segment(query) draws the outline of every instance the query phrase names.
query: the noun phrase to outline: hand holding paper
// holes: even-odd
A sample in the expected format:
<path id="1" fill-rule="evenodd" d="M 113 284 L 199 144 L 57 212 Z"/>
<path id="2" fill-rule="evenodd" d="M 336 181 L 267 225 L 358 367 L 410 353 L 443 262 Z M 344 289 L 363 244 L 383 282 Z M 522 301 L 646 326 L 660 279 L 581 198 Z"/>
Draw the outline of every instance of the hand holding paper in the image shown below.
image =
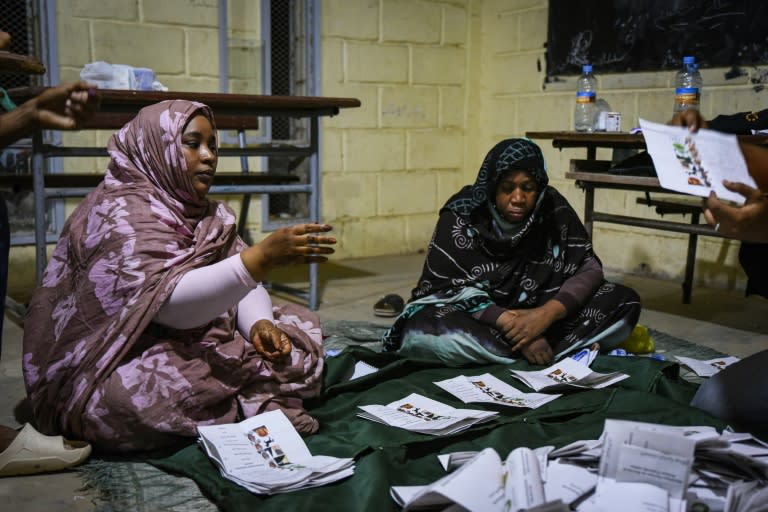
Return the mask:
<path id="1" fill-rule="evenodd" d="M 661 186 L 668 189 L 707 198 L 713 190 L 719 198 L 743 204 L 745 200 L 743 196 L 726 188 L 723 184 L 723 180 L 742 183 L 756 188 L 755 181 L 749 173 L 736 136 L 703 129 L 695 133 L 691 132 L 686 128 L 658 124 L 641 119 L 640 123 L 646 143 L 648 152 L 652 158 Z"/>

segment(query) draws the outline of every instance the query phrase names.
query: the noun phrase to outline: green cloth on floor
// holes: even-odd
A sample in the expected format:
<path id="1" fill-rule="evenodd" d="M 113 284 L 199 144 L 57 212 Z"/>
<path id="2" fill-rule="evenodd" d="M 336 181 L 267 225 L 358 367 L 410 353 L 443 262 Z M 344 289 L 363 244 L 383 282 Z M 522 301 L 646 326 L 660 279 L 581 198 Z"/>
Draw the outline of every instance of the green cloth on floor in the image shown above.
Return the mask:
<path id="1" fill-rule="evenodd" d="M 432 383 L 460 375 L 479 375 L 487 372 L 527 393 L 531 390 L 511 376 L 509 369 L 538 369 L 521 360 L 513 364 L 446 368 L 433 362 L 405 359 L 395 354 L 374 352 L 363 347 L 352 346 L 328 361 L 323 395 L 307 404 L 310 411 L 321 423 L 320 433 L 304 439 L 312 454 L 356 458 L 355 475 L 347 480 L 321 487 L 271 496 L 255 495 L 220 476 L 218 469 L 198 446 L 190 446 L 167 458 L 151 460 L 152 464 L 167 471 L 192 478 L 220 509 L 226 511 L 374 510 L 399 510 L 388 494 L 391 485 L 425 485 L 445 475 L 436 458 L 437 454 L 494 447 L 503 458 L 515 447 L 561 446 L 580 439 L 598 439 L 606 418 L 622 419 L 676 425 L 711 425 L 721 429 L 725 426 L 722 422 L 688 405 L 698 386 L 680 378 L 678 364 L 649 358 L 598 356 L 591 368 L 599 372 L 622 371 L 631 377 L 606 389 L 571 392 L 535 410 L 481 404 L 465 404 Z M 415 392 L 456 407 L 494 410 L 500 413 L 496 420 L 450 436 L 438 437 L 414 433 L 356 417 L 358 405 L 386 404 Z M 380 368 L 378 372 L 353 381 L 346 381 L 358 359 Z"/>

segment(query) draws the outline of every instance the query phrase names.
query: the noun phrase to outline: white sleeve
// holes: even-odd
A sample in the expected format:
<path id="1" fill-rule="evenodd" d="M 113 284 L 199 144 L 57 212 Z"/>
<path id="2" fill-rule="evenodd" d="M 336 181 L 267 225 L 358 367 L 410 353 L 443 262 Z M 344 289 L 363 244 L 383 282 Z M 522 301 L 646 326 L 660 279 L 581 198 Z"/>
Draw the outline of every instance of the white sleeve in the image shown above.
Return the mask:
<path id="1" fill-rule="evenodd" d="M 266 289 L 261 284 L 258 287 L 250 291 L 239 303 L 237 317 L 237 328 L 246 340 L 250 340 L 250 329 L 258 320 L 267 319 L 274 322 L 271 299 Z"/>
<path id="2" fill-rule="evenodd" d="M 252 278 L 242 262 L 240 255 L 236 254 L 226 259 L 211 265 L 189 271 L 178 282 L 170 297 L 158 312 L 153 320 L 159 324 L 178 329 L 187 329 L 205 325 L 247 298 L 246 310 L 251 310 L 256 306 L 258 313 L 248 313 L 249 318 L 256 318 L 260 314 L 265 318 L 272 319 L 271 302 L 263 287 Z M 264 304 L 262 293 L 267 297 L 268 305 Z M 252 291 L 257 299 L 249 298 Z"/>

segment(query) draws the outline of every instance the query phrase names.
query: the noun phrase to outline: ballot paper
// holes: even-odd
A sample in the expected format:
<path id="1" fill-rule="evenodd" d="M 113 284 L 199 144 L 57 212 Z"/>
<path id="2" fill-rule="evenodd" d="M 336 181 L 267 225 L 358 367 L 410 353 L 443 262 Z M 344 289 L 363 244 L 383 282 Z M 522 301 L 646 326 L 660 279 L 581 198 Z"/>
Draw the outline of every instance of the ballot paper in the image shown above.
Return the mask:
<path id="1" fill-rule="evenodd" d="M 570 358 L 564 358 L 544 370 L 532 371 L 511 370 L 512 375 L 536 391 L 558 391 L 578 389 L 597 389 L 606 387 L 629 377 L 629 375 L 619 372 L 614 372 L 606 374 L 595 372 L 588 367 Z"/>
<path id="2" fill-rule="evenodd" d="M 355 365 L 353 373 L 349 380 L 354 380 L 377 372 L 379 369 L 362 361 L 358 361 Z"/>
<path id="3" fill-rule="evenodd" d="M 755 180 L 750 176 L 742 153 L 739 146 L 737 136 L 704 129 L 694 133 L 685 128 L 653 123 L 640 118 L 640 124 L 648 151 L 653 161 L 661 186 L 667 189 L 688 194 L 705 197 L 713 190 L 719 198 L 743 204 L 746 198 L 726 189 L 723 184 L 723 179 L 735 182 L 740 182 L 756 188 Z"/>
<path id="4" fill-rule="evenodd" d="M 701 377 L 711 377 L 728 366 L 740 360 L 738 357 L 728 356 L 707 360 L 700 360 L 688 357 L 678 356 L 674 356 L 679 362 L 692 370 L 697 375 Z"/>
<path id="5" fill-rule="evenodd" d="M 684 512 L 688 510 L 701 510 L 739 512 L 768 509 L 768 466 L 764 460 L 768 454 L 768 444 L 747 433 L 725 431 L 721 434 L 711 426 L 688 425 L 678 426 L 608 419 L 599 440 L 579 440 L 555 449 L 551 446 L 515 449 L 504 459 L 491 449 L 446 453 L 438 456 L 439 462 L 448 475 L 428 485 L 391 487 L 390 493 L 395 502 L 406 510 L 419 510 L 430 507 L 450 511 L 467 510 L 474 511 L 517 510 L 548 511 L 577 510 L 583 512 Z M 503 484 L 498 482 L 501 471 Z"/>
<path id="6" fill-rule="evenodd" d="M 599 469 L 599 476 L 625 482 L 645 482 L 666 490 L 672 498 L 683 498 L 688 484 L 696 444 L 696 440 L 681 434 L 677 431 L 646 423 L 606 419 L 602 437 L 603 449 Z"/>
<path id="7" fill-rule="evenodd" d="M 561 396 L 556 394 L 524 393 L 490 374 L 486 373 L 478 376 L 467 376 L 463 375 L 434 383 L 466 403 L 476 402 L 489 403 L 514 407 L 535 409 Z"/>
<path id="8" fill-rule="evenodd" d="M 406 511 L 438 506 L 458 505 L 469 511 L 499 512 L 529 510 L 535 510 L 546 503 L 542 478 L 538 460 L 533 450 L 523 447 L 512 450 L 504 461 L 494 449 L 486 448 L 479 452 L 470 460 L 453 472 L 429 485 L 423 486 L 392 486 L 389 492 L 394 501 Z M 550 510 L 568 510 L 560 503 L 554 503 Z"/>
<path id="9" fill-rule="evenodd" d="M 457 409 L 413 392 L 404 398 L 385 405 L 372 405 L 358 406 L 363 411 L 358 413 L 358 417 L 420 433 L 434 435 L 446 435 L 462 431 L 476 424 L 492 420 L 497 414 L 496 412 L 468 409 Z"/>
<path id="10" fill-rule="evenodd" d="M 274 410 L 250 418 L 239 423 L 207 426 L 198 426 L 199 441 L 206 453 L 219 468 L 223 477 L 257 494 L 270 494 L 281 493 L 323 485 L 351 476 L 354 470 L 354 461 L 350 458 L 338 458 L 311 454 L 301 437 L 281 410 Z"/>

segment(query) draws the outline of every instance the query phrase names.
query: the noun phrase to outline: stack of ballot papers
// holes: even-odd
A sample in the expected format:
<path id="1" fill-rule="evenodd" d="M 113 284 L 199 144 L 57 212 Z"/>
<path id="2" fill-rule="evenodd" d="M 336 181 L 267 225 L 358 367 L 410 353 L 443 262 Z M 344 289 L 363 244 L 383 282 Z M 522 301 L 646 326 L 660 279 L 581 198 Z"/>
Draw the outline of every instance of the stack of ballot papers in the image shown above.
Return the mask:
<path id="1" fill-rule="evenodd" d="M 620 372 L 613 372 L 605 374 L 592 371 L 589 367 L 571 358 L 564 358 L 551 366 L 539 371 L 529 371 L 511 370 L 512 375 L 536 391 L 562 391 L 578 389 L 597 389 L 606 387 L 625 379 L 630 376 Z"/>
<path id="2" fill-rule="evenodd" d="M 427 486 L 394 486 L 390 488 L 390 494 L 393 499 L 404 511 L 453 505 L 460 505 L 456 510 L 482 511 L 486 512 L 529 511 L 568 511 L 564 504 L 560 499 L 549 502 L 545 499 L 541 470 L 535 452 L 527 448 L 522 447 L 512 450 L 504 462 L 493 448 L 487 448 L 479 452 L 454 472 Z"/>
<path id="3" fill-rule="evenodd" d="M 298 433 L 282 411 L 275 410 L 252 417 L 240 423 L 208 426 L 198 426 L 199 442 L 207 454 L 219 468 L 222 476 L 257 494 L 271 494 L 288 492 L 327 484 L 351 476 L 354 471 L 354 461 L 350 458 L 339 458 L 327 456 L 312 455 Z"/>
<path id="4" fill-rule="evenodd" d="M 386 405 L 372 405 L 358 406 L 363 411 L 357 414 L 362 418 L 420 433 L 434 435 L 446 435 L 462 431 L 476 424 L 492 420 L 498 414 L 494 412 L 465 409 L 457 409 L 418 394 L 414 393 L 406 397 Z"/>
<path id="5" fill-rule="evenodd" d="M 436 385 L 460 399 L 465 403 L 477 402 L 482 403 L 490 403 L 514 407 L 535 409 L 557 398 L 562 395 L 554 394 L 524 393 L 490 374 L 486 373 L 478 376 L 460 376 L 442 381 L 435 382 Z"/>
<path id="6" fill-rule="evenodd" d="M 599 440 L 580 440 L 558 448 L 547 446 L 531 449 L 522 447 L 512 450 L 504 461 L 491 447 L 478 452 L 459 452 L 439 455 L 438 460 L 447 474 L 431 484 L 418 486 L 391 486 L 390 494 L 394 501 L 405 510 L 417 510 L 426 507 L 460 506 L 469 511 L 522 510 L 550 511 L 571 510 L 594 512 L 606 511 L 637 512 L 682 512 L 698 510 L 736 512 L 768 510 L 768 445 L 749 434 L 726 431 L 720 434 L 710 426 L 674 426 L 608 419 Z"/>
<path id="7" fill-rule="evenodd" d="M 707 360 L 700 360 L 688 357 L 678 356 L 674 356 L 680 363 L 689 368 L 698 376 L 703 377 L 710 377 L 721 371 L 730 365 L 740 360 L 739 358 L 732 356 L 728 356 Z"/>

